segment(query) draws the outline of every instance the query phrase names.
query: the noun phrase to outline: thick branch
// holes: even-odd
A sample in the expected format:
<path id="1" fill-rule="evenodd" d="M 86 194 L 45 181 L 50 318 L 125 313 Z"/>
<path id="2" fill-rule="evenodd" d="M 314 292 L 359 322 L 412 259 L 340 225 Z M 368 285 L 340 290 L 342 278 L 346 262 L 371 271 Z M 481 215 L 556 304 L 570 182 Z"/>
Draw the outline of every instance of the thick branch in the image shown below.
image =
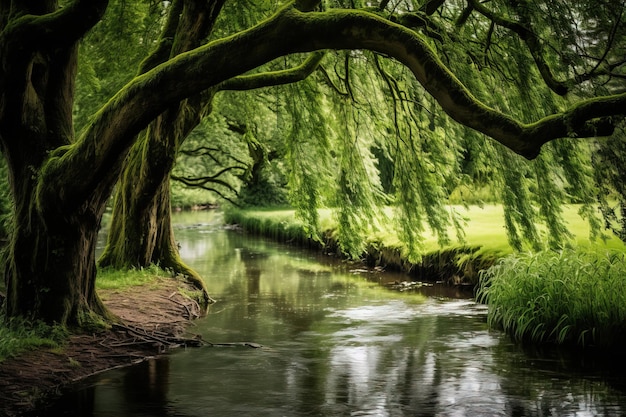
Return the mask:
<path id="1" fill-rule="evenodd" d="M 108 0 L 77 0 L 67 6 L 60 8 L 55 12 L 42 15 L 35 15 L 27 14 L 9 23 L 3 33 L 1 45 L 5 46 L 4 40 L 12 40 L 19 44 L 20 49 L 33 51 L 40 48 L 63 47 L 68 47 L 80 39 L 97 23 L 101 20 L 108 5 Z"/>
<path id="2" fill-rule="evenodd" d="M 529 158 L 535 157 L 544 143 L 565 136 L 585 137 L 610 132 L 610 123 L 601 124 L 602 131 L 596 132 L 589 123 L 595 118 L 626 114 L 626 93 L 589 100 L 564 113 L 548 117 L 530 125 L 526 125 L 485 105 L 476 99 L 444 65 L 429 46 L 415 32 L 366 12 L 353 10 L 303 13 L 288 5 L 267 20 L 244 32 L 211 43 L 179 56 L 135 79 L 115 96 L 96 116 L 91 126 L 77 143 L 54 154 L 45 175 L 72 175 L 67 195 L 87 193 L 103 178 L 116 175 L 114 168 L 125 155 L 135 135 L 169 105 L 255 68 L 281 56 L 294 53 L 328 49 L 368 49 L 394 57 L 410 68 L 417 80 L 437 101 L 445 112 L 460 123 L 488 135 L 516 152 Z M 82 167 L 81 174 L 81 182 L 68 168 Z"/>
<path id="3" fill-rule="evenodd" d="M 313 73 L 318 67 L 324 55 L 324 52 L 319 51 L 312 54 L 300 65 L 293 68 L 277 71 L 273 71 L 255 74 L 238 76 L 230 79 L 219 85 L 219 90 L 248 90 L 272 86 L 283 85 L 298 82 L 303 80 Z"/>

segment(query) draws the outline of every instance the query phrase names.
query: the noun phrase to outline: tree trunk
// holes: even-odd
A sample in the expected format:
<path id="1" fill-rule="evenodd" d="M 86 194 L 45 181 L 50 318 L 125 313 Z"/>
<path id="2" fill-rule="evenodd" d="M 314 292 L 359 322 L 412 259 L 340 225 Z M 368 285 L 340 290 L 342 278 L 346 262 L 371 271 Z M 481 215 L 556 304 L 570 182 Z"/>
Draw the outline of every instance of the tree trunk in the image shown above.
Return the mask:
<path id="1" fill-rule="evenodd" d="M 6 159 L 13 205 L 13 227 L 10 233 L 3 266 L 4 278 L 7 292 L 4 307 L 8 318 L 20 316 L 28 319 L 60 324 L 83 325 L 97 318 L 110 317 L 95 291 L 95 249 L 100 223 L 112 182 L 110 174 L 91 186 L 88 193 L 79 196 L 68 190 L 68 186 L 81 180 L 80 172 L 66 169 L 56 173 L 49 163 L 54 149 L 66 148 L 74 142 L 72 119 L 73 97 L 77 58 L 76 40 L 98 21 L 104 11 L 103 1 L 77 2 L 56 15 L 56 19 L 38 19 L 35 15 L 56 11 L 56 2 L 11 2 L 11 13 L 0 3 L 0 54 L 3 58 L 0 64 L 0 140 L 3 155 Z M 48 31 L 56 22 L 74 18 L 81 23 L 64 27 L 65 33 Z M 8 25 L 8 18 L 31 15 L 29 19 L 19 21 L 30 30 L 29 36 L 22 35 L 20 24 Z"/>
<path id="2" fill-rule="evenodd" d="M 185 111 L 178 109 L 172 109 L 157 119 L 145 133 L 145 137 L 138 141 L 132 149 L 123 170 L 115 196 L 111 224 L 105 249 L 98 262 L 101 267 L 111 266 L 117 268 L 144 267 L 155 264 L 183 275 L 197 288 L 203 291 L 205 301 L 211 301 L 200 275 L 184 263 L 180 258 L 171 223 L 170 184 L 169 177 L 177 156 L 181 141 L 186 137 L 188 126 L 196 126 L 198 118 L 197 112 Z M 184 114 L 188 117 L 174 116 L 180 114 Z M 187 105 L 182 103 L 181 108 Z"/>
<path id="3" fill-rule="evenodd" d="M 114 205 L 111 226 L 105 250 L 99 261 L 100 266 L 112 266 L 117 268 L 144 267 L 155 264 L 186 276 L 188 280 L 204 293 L 205 301 L 210 301 L 201 277 L 183 262 L 180 258 L 171 223 L 170 186 L 169 178 L 180 146 L 186 137 L 199 123 L 213 97 L 213 93 L 209 92 L 185 101 L 161 115 L 150 127 L 132 149 L 119 182 Z M 163 61 L 196 47 L 208 36 L 223 5 L 223 0 L 204 2 L 179 0 L 174 3 L 163 37 L 174 36 L 175 43 L 161 42 L 160 46 L 144 64 L 139 72 L 145 72 Z"/>
<path id="4" fill-rule="evenodd" d="M 36 207 L 36 203 L 31 198 L 15 215 L 16 227 L 13 234 L 5 267 L 5 278 L 7 289 L 7 297 L 5 303 L 7 317 L 19 316 L 34 320 L 41 319 L 49 323 L 64 324 L 82 326 L 99 319 L 111 317 L 95 292 L 96 267 L 95 260 L 95 249 L 100 221 L 105 205 L 101 203 L 93 202 L 85 204 L 76 212 L 47 213 L 43 215 Z M 21 188 L 23 181 L 17 180 L 17 189 Z"/>

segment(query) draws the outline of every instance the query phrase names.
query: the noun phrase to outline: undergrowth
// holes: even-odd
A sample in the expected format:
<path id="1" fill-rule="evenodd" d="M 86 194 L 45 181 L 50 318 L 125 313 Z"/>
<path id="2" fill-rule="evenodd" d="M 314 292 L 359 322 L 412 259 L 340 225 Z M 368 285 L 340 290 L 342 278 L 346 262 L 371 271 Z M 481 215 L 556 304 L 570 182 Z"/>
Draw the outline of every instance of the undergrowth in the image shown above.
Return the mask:
<path id="1" fill-rule="evenodd" d="M 23 319 L 13 318 L 7 321 L 5 317 L 0 316 L 0 362 L 26 351 L 38 348 L 56 348 L 61 346 L 68 336 L 67 330 L 61 326 L 49 326 L 42 322 L 32 323 Z"/>
<path id="2" fill-rule="evenodd" d="M 489 305 L 488 321 L 490 326 L 502 329 L 517 341 L 541 344 L 577 345 L 581 347 L 595 346 L 605 348 L 615 347 L 626 341 L 626 258 L 623 252 L 605 251 L 564 250 L 560 252 L 547 251 L 534 254 L 520 254 L 507 257 L 499 261 L 496 265 L 482 273 L 477 299 Z"/>

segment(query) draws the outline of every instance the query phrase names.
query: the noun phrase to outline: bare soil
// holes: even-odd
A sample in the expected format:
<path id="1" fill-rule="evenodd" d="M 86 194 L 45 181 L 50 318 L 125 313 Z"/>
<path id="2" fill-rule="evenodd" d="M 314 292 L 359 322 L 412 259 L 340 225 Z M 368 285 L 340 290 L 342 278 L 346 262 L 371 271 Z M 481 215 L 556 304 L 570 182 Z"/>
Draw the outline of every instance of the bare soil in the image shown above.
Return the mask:
<path id="1" fill-rule="evenodd" d="M 201 344 L 200 340 L 189 335 L 188 328 L 192 320 L 201 314 L 198 304 L 178 291 L 187 284 L 172 278 L 160 278 L 157 282 L 121 291 L 102 290 L 99 294 L 111 312 L 122 320 L 121 325 L 115 325 L 109 330 L 91 334 L 72 335 L 61 349 L 44 349 L 28 352 L 0 363 L 0 416 L 10 417 L 24 415 L 40 407 L 59 394 L 67 385 L 104 371 L 135 364 L 183 345 Z"/>

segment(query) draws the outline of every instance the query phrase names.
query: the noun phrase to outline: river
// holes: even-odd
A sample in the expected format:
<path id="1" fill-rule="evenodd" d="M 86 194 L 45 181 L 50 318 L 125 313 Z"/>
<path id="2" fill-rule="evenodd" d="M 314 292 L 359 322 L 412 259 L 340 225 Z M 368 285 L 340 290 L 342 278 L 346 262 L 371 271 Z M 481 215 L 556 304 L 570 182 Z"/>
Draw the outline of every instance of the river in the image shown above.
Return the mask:
<path id="1" fill-rule="evenodd" d="M 211 296 L 217 300 L 205 317 L 197 320 L 191 330 L 212 343 L 248 342 L 262 347 L 235 346 L 180 349 L 165 356 L 128 368 L 110 371 L 85 381 L 60 398 L 51 411 L 51 415 L 80 416 L 439 416 L 619 416 L 626 414 L 626 382 L 609 358 L 584 357 L 570 352 L 538 352 L 521 349 L 501 333 L 487 329 L 485 307 L 444 288 L 425 287 L 422 292 L 396 292 L 380 284 L 405 277 L 362 270 L 316 253 L 241 234 L 220 227 L 219 212 L 179 213 L 173 219 L 183 258 L 205 277 Z"/>

